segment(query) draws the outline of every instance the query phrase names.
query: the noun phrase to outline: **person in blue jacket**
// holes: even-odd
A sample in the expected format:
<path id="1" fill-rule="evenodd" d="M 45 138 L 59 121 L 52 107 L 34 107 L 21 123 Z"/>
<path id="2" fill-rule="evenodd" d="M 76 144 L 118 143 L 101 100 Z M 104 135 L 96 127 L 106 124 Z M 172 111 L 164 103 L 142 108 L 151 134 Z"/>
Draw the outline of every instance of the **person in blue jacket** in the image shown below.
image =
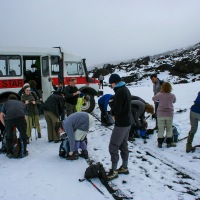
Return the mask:
<path id="1" fill-rule="evenodd" d="M 197 132 L 198 126 L 198 121 L 200 121 L 200 92 L 199 92 L 197 97 L 192 106 L 190 112 L 190 120 L 191 128 L 188 134 L 188 137 L 186 147 L 186 151 L 187 153 L 192 152 L 196 151 L 195 150 L 195 147 L 192 146 L 193 139 L 196 132 Z"/>
<path id="2" fill-rule="evenodd" d="M 107 120 L 106 118 L 108 114 L 107 108 L 110 100 L 114 97 L 113 96 L 112 94 L 107 94 L 103 95 L 103 96 L 99 98 L 98 103 L 99 107 L 101 111 L 101 125 L 106 126 L 107 124 Z"/>

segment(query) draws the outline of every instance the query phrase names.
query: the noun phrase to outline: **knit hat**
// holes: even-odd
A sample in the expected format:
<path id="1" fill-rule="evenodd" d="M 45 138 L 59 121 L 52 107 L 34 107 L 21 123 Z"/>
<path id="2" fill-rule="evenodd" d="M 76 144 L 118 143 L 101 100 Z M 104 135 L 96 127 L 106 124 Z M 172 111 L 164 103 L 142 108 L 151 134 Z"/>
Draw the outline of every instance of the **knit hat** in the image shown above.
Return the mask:
<path id="1" fill-rule="evenodd" d="M 109 79 L 109 83 L 112 84 L 113 83 L 117 83 L 121 81 L 121 77 L 117 74 L 112 74 Z"/>
<path id="2" fill-rule="evenodd" d="M 25 83 L 23 86 L 24 89 L 25 86 L 29 86 L 30 87 L 29 83 Z"/>
<path id="3" fill-rule="evenodd" d="M 28 85 L 24 87 L 23 86 L 24 91 L 28 88 L 30 88 L 30 86 Z"/>

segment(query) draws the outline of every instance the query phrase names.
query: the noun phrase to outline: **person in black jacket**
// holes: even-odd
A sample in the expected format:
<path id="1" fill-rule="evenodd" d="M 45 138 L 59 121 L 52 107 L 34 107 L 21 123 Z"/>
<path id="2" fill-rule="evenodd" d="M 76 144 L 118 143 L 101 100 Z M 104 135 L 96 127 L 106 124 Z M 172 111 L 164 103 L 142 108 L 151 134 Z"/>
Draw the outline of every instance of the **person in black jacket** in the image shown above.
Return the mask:
<path id="1" fill-rule="evenodd" d="M 55 85 L 53 79 L 52 81 L 52 85 L 55 91 L 60 91 L 64 92 L 65 91 L 65 87 L 63 81 L 59 81 L 58 84 L 58 86 Z"/>
<path id="2" fill-rule="evenodd" d="M 118 174 L 129 174 L 128 167 L 128 158 L 129 154 L 128 147 L 128 137 L 132 122 L 131 103 L 131 96 L 130 92 L 127 87 L 126 87 L 124 82 L 122 82 L 120 76 L 117 74 L 112 74 L 109 79 L 109 82 L 114 90 L 115 94 L 115 98 L 111 111 L 115 118 L 115 124 L 111 137 L 109 146 L 109 150 L 111 157 L 112 164 L 112 168 L 111 169 L 107 175 L 107 179 L 108 181 L 114 179 L 118 177 Z M 118 170 L 117 167 L 119 159 L 119 155 L 118 153 L 119 149 L 121 154 L 122 160 L 122 165 Z"/>
<path id="3" fill-rule="evenodd" d="M 56 122 L 57 122 L 61 121 L 59 119 L 63 112 L 64 108 L 64 93 L 62 92 L 57 92 L 55 93 L 54 93 L 48 97 L 43 106 L 44 113 L 45 119 L 47 123 L 48 138 L 49 142 L 50 142 L 54 141 L 55 143 L 59 142 L 60 138 L 59 137 L 55 131 L 54 129 Z"/>
<path id="4" fill-rule="evenodd" d="M 81 93 L 76 86 L 75 86 L 77 82 L 76 78 L 72 78 L 70 79 L 70 83 L 69 85 L 65 87 L 65 99 L 66 103 L 65 104 L 67 116 L 68 116 L 73 113 L 76 112 L 76 106 L 79 95 Z"/>
<path id="5" fill-rule="evenodd" d="M 8 158 L 12 158 L 14 157 L 13 153 L 14 135 L 14 128 L 16 127 L 20 133 L 20 135 L 23 141 L 24 147 L 24 156 L 26 156 L 28 155 L 28 151 L 26 150 L 27 146 L 27 140 L 28 138 L 26 134 L 26 130 L 27 126 L 25 116 L 26 109 L 24 104 L 20 101 L 18 99 L 16 95 L 12 94 L 10 95 L 9 95 L 8 99 L 3 105 L 1 109 L 0 116 L 0 120 L 5 127 L 6 133 L 7 134 L 6 139 L 7 150 L 7 154 L 6 154 Z"/>

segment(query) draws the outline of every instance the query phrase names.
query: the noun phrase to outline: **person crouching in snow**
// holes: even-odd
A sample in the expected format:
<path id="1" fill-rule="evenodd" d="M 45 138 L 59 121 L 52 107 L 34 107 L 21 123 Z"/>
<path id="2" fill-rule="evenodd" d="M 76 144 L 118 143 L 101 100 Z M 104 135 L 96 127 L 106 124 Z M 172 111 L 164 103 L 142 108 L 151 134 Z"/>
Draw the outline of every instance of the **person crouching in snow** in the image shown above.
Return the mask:
<path id="1" fill-rule="evenodd" d="M 129 141 L 134 141 L 134 137 L 137 137 L 138 135 L 138 129 L 147 131 L 146 130 L 148 125 L 147 124 L 145 116 L 145 112 L 152 114 L 154 113 L 154 107 L 151 105 L 147 103 L 142 99 L 138 97 L 134 96 L 132 96 L 131 99 L 131 107 L 133 118 L 133 122 L 131 128 L 131 130 L 129 134 Z"/>
<path id="2" fill-rule="evenodd" d="M 167 147 L 175 147 L 176 145 L 176 144 L 172 142 L 172 131 L 173 115 L 173 111 L 174 111 L 173 107 L 173 103 L 175 103 L 176 99 L 175 95 L 171 93 L 172 89 L 172 87 L 170 83 L 166 82 L 164 82 L 161 87 L 161 92 L 158 93 L 151 99 L 156 102 L 160 101 L 159 102 L 159 103 L 157 111 L 158 129 L 158 147 L 161 148 L 162 148 L 162 144 L 164 141 L 164 131 L 166 126 L 166 138 Z"/>
<path id="3" fill-rule="evenodd" d="M 102 126 L 106 126 L 108 125 L 107 118 L 108 113 L 107 109 L 109 102 L 113 96 L 112 94 L 107 94 L 103 95 L 103 96 L 99 98 L 98 103 L 99 107 L 101 111 L 101 124 Z"/>
<path id="4" fill-rule="evenodd" d="M 67 135 L 69 140 L 70 151 L 67 157 L 65 158 L 68 160 L 75 160 L 79 158 L 79 156 L 84 158 L 87 159 L 88 157 L 87 145 L 86 140 L 87 133 L 92 125 L 94 121 L 93 117 L 88 113 L 84 112 L 78 112 L 74 113 L 69 116 L 61 122 L 56 122 L 55 127 L 55 131 L 60 134 L 62 134 L 64 131 Z M 80 155 L 78 152 L 79 148 L 82 150 Z"/>

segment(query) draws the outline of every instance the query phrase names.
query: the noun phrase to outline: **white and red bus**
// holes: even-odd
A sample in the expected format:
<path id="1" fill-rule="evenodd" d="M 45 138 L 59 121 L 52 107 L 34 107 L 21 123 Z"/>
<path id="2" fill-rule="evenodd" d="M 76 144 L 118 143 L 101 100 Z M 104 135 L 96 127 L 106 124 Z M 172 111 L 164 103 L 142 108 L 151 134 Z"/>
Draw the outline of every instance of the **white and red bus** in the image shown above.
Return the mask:
<path id="1" fill-rule="evenodd" d="M 51 81 L 53 80 L 54 84 L 57 85 L 59 81 L 63 81 L 65 85 L 68 85 L 70 78 L 75 77 L 77 80 L 77 86 L 81 92 L 82 92 L 86 95 L 90 95 L 90 100 L 82 108 L 82 110 L 88 112 L 92 112 L 95 106 L 94 96 L 98 95 L 99 81 L 93 78 L 88 77 L 87 67 L 86 66 L 85 59 L 81 59 L 81 57 L 66 53 L 61 47 L 47 48 L 36 48 L 14 47 L 0 47 L 0 103 L 4 102 L 10 94 L 17 94 L 24 84 L 31 80 L 35 80 L 37 84 L 37 88 L 42 94 L 43 100 L 44 102 L 51 93 L 53 89 Z"/>

